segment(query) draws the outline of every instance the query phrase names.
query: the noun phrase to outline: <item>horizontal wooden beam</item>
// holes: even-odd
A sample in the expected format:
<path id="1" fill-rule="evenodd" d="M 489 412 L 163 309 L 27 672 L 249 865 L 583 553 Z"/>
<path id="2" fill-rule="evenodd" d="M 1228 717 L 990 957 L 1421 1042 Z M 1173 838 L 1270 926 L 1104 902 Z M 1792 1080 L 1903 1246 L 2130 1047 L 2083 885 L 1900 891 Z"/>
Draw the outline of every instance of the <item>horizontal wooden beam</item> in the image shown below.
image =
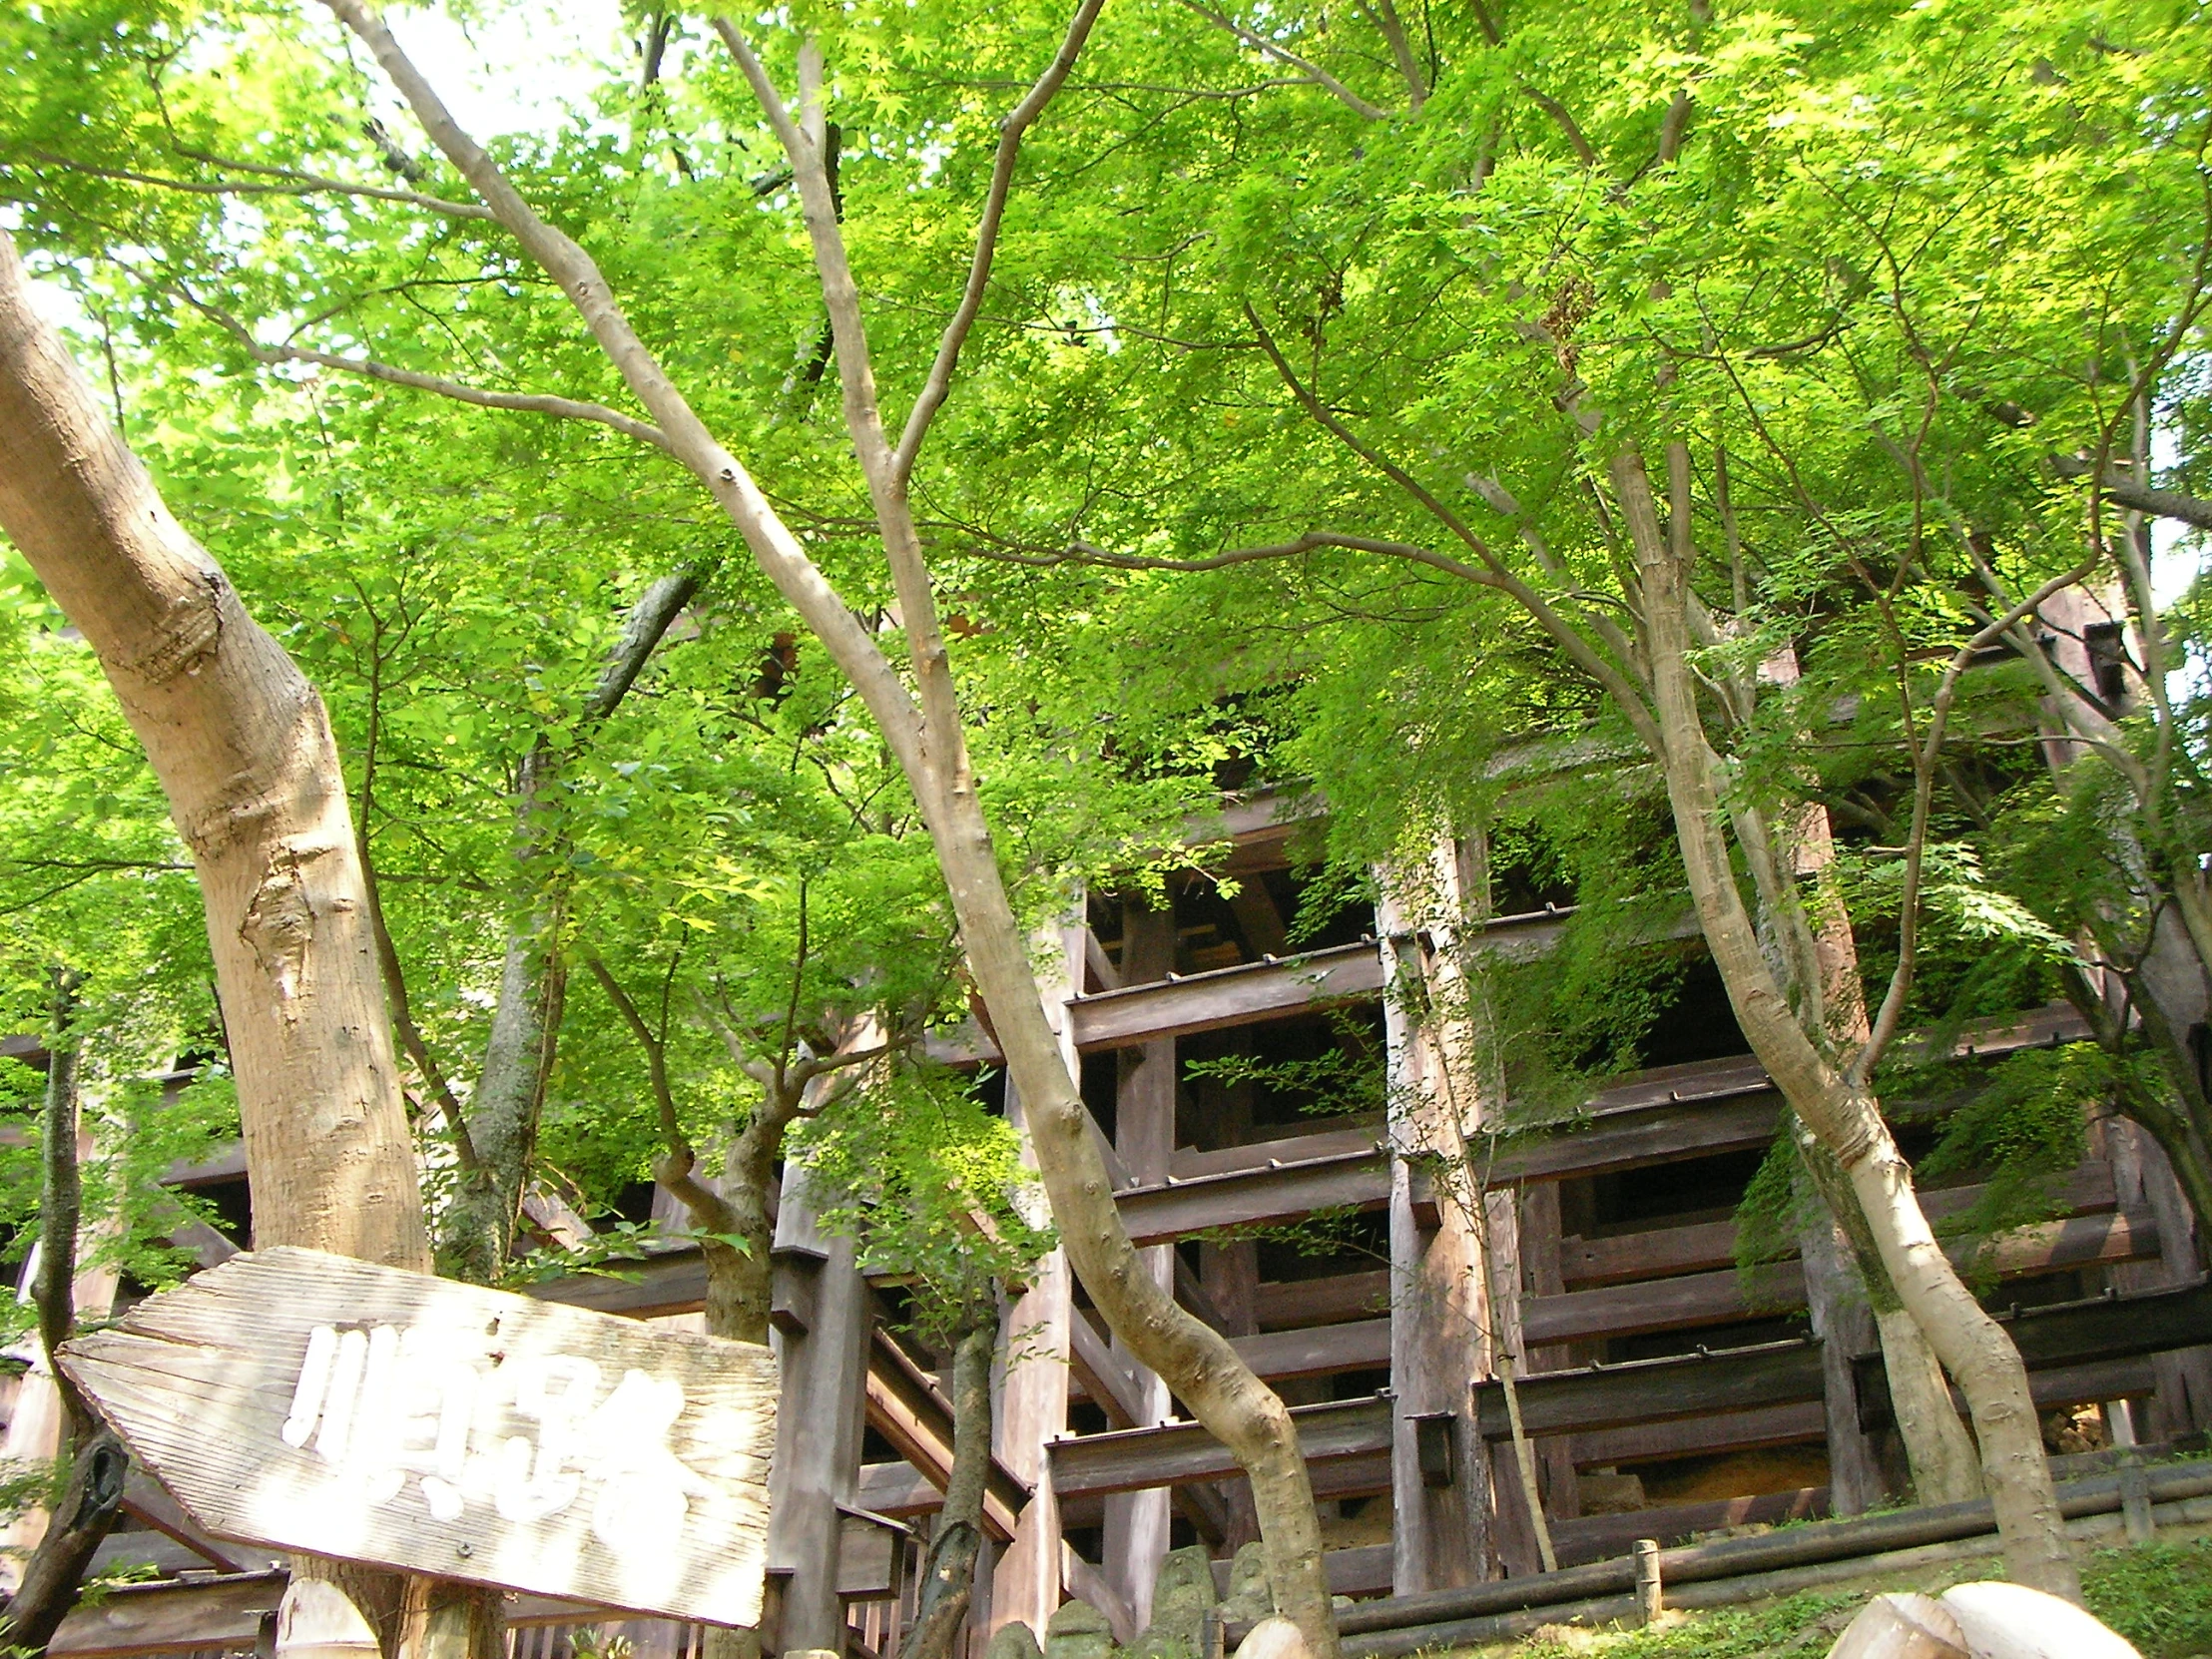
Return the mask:
<path id="1" fill-rule="evenodd" d="M 1821 1348 L 1817 1340 L 1803 1340 L 1530 1376 L 1517 1381 L 1518 1404 L 1526 1433 L 1534 1436 L 1622 1427 L 1677 1418 L 1823 1399 L 1824 1383 Z M 1512 1431 L 1499 1383 L 1485 1381 L 1474 1385 L 1476 1420 L 1485 1438 L 1503 1438 Z"/>
<path id="2" fill-rule="evenodd" d="M 1307 1327 L 1367 1320 L 1387 1314 L 1389 1306 L 1389 1274 L 1386 1269 L 1311 1280 L 1260 1283 L 1254 1305 L 1255 1318 L 1262 1331 Z"/>
<path id="3" fill-rule="evenodd" d="M 1344 1152 L 1153 1186 L 1136 1187 L 1117 1195 L 1123 1220 L 1133 1241 L 1140 1246 L 1173 1242 L 1195 1234 L 1242 1226 L 1286 1224 L 1301 1221 L 1320 1211 L 1346 1208 L 1369 1209 L 1388 1202 L 1387 1160 L 1371 1144 L 1363 1151 Z"/>
<path id="4" fill-rule="evenodd" d="M 1746 1297 L 1744 1276 L 1733 1268 L 1525 1299 L 1520 1309 L 1524 1343 L 1537 1347 L 1699 1328 L 1803 1308 L 1806 1299 L 1802 1271 L 1796 1262 L 1761 1268 L 1753 1275 L 1754 1296 Z M 2020 1277 L 2072 1266 L 2119 1263 L 2154 1258 L 2158 1253 L 2156 1222 L 2147 1212 L 2088 1215 L 2016 1230 L 1994 1241 L 1985 1267 L 2001 1277 Z M 1951 1243 L 1948 1253 L 1961 1264 L 1974 1253 L 1976 1241 Z"/>
<path id="5" fill-rule="evenodd" d="M 1606 1467 L 1720 1451 L 1745 1450 L 1826 1438 L 1826 1401 L 1803 1402 L 1713 1413 L 1663 1422 L 1573 1433 L 1570 1452 L 1577 1467 Z"/>
<path id="6" fill-rule="evenodd" d="M 1657 1228 L 1602 1237 L 1569 1237 L 1561 1241 L 1561 1270 L 1566 1289 L 1573 1291 L 1732 1267 L 1738 1225 L 1732 1220 Z M 2063 1215 L 2085 1215 L 2113 1210 L 2116 1202 L 2111 1166 L 2101 1158 L 2090 1158 L 2076 1167 L 2055 1199 Z M 1977 1185 L 1920 1192 L 1923 1211 L 1932 1222 L 1963 1213 L 1981 1198 L 1986 1188 Z"/>
<path id="7" fill-rule="evenodd" d="M 81 1602 L 63 1621 L 47 1652 L 70 1659 L 116 1659 L 128 1655 L 254 1650 L 266 1615 L 273 1614 L 285 1588 L 286 1574 L 268 1571 L 221 1576 L 207 1580 L 112 1587 L 97 1599 Z"/>
<path id="8" fill-rule="evenodd" d="M 1072 999 L 1068 1005 L 1076 1046 L 1085 1053 L 1133 1046 L 1151 1041 L 1296 1016 L 1336 1002 L 1381 994 L 1383 981 L 1379 948 L 1370 941 L 1253 963 L 1248 963 Z"/>
<path id="9" fill-rule="evenodd" d="M 1054 1492 L 1063 1499 L 1143 1489 L 1186 1481 L 1223 1479 L 1242 1472 L 1232 1455 L 1197 1422 L 1177 1422 L 1154 1427 L 1058 1438 L 1047 1445 Z M 1392 1402 L 1383 1395 L 1291 1408 L 1301 1447 L 1310 1465 L 1389 1450 Z"/>
<path id="10" fill-rule="evenodd" d="M 1385 1368 L 1390 1358 L 1390 1321 L 1387 1317 L 1234 1339 L 1231 1346 L 1255 1374 L 1268 1381 L 1331 1376 L 1356 1371 Z"/>
<path id="11" fill-rule="evenodd" d="M 1650 1507 L 1630 1512 L 1551 1521 L 1551 1529 L 1559 1566 L 1563 1567 L 1628 1555 L 1638 1539 L 1655 1538 L 1663 1547 L 1683 1543 L 1699 1533 L 1748 1524 L 1769 1524 L 1826 1517 L 1828 1510 L 1828 1487 L 1817 1486 L 1781 1492 Z"/>

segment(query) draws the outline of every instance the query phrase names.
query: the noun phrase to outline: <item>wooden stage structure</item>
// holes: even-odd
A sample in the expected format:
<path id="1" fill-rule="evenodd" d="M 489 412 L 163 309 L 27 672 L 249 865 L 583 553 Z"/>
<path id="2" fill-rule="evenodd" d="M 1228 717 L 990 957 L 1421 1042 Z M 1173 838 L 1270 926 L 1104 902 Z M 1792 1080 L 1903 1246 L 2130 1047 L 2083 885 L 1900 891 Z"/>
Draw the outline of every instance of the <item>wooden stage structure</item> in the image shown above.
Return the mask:
<path id="1" fill-rule="evenodd" d="M 1390 986 L 1430 967 L 1439 939 L 1392 908 L 1343 914 L 1310 949 L 1288 944 L 1297 890 L 1278 802 L 1235 801 L 1207 833 L 1230 843 L 1236 894 L 1198 882 L 1156 910 L 1137 897 L 1095 896 L 1057 939 L 1049 1011 L 1091 1104 L 1126 1224 L 1157 1281 L 1223 1334 L 1293 1404 L 1342 1595 L 1419 1595 L 1537 1571 L 1538 1547 L 1497 1379 L 1499 1355 L 1512 1355 L 1546 1527 L 1562 1568 L 1745 1523 L 1874 1507 L 1903 1475 L 1871 1321 L 1823 1244 L 1748 1277 L 1736 1269 L 1734 1211 L 1781 1121 L 1782 1103 L 1696 970 L 1702 948 L 1687 923 L 1654 936 L 1688 960 L 1686 1001 L 1654 1034 L 1657 1051 L 1691 1056 L 1614 1083 L 1554 1127 L 1474 1139 L 1490 1270 L 1479 1272 L 1470 1218 L 1432 1192 L 1437 1041 L 1402 1015 Z M 1056 1256 L 1003 1312 L 1014 1355 L 1001 1377 L 973 1645 L 1016 1619 L 1040 1631 L 1065 1599 L 1086 1600 L 1125 1642 L 1146 1628 L 1160 1565 L 1172 1548 L 1205 1545 L 1224 1584 L 1231 1554 L 1254 1536 L 1250 1495 L 1228 1455 L 1108 1334 Z M 830 1648 L 889 1659 L 951 1460 L 951 1414 L 934 1360 L 898 1336 L 899 1286 L 862 1276 L 849 1243 L 817 1229 L 794 1171 L 777 1222 L 775 1327 L 784 1386 L 770 1547 L 778 1649 Z M 2038 1402 L 2082 1436 L 2173 1440 L 2212 1424 L 2212 1295 L 2189 1210 L 2158 1149 L 2128 1122 L 2090 1123 L 2087 1156 L 2063 1183 L 2054 1220 L 2006 1236 L 1981 1264 L 2027 1358 Z M 202 1579 L 132 1591 L 75 1617 L 56 1647 L 68 1655 L 226 1650 L 275 1603 L 266 1557 L 200 1537 L 158 1490 L 133 1488 L 135 1524 L 108 1551 Z M 558 1280 L 535 1295 L 640 1319 L 694 1318 L 706 1285 L 698 1253 L 675 1238 L 632 1273 Z M 1266 1079 L 1269 1066 L 1332 1054 L 1375 1060 L 1375 1088 L 1319 1118 Z M 1954 1050 L 1967 1063 L 2085 1036 L 2071 1008 L 2032 1009 L 1968 1031 Z M 566 1659 L 570 1630 L 611 1616 L 585 1608 L 516 1605 L 517 1659 Z M 1565 914 L 1542 909 L 1469 924 L 1468 945 L 1526 956 L 1557 939 Z M 625 1626 L 638 1655 L 688 1655 L 697 1629 Z M 1971 1090 L 1890 1106 L 1909 1140 Z M 987 1067 L 995 1055 L 975 1027 L 933 1045 L 946 1062 Z M 242 1161 L 173 1172 L 182 1186 L 238 1182 Z M 1928 1192 L 1937 1223 L 1971 1206 L 1976 1188 Z"/>

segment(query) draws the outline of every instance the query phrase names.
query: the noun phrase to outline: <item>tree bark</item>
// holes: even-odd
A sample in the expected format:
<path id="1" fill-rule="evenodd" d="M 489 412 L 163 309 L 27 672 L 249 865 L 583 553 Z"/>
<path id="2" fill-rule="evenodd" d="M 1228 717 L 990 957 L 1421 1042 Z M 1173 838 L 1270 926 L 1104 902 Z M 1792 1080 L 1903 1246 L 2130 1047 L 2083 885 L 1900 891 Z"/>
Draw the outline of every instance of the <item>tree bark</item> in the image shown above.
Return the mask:
<path id="1" fill-rule="evenodd" d="M 962 1334 L 955 1348 L 952 1382 L 954 1455 L 938 1523 L 922 1568 L 915 1617 L 900 1647 L 904 1659 L 950 1659 L 953 1642 L 969 1610 L 982 1538 L 984 1498 L 992 1435 L 990 1377 L 996 1338 L 996 1318 L 986 1318 Z"/>
<path id="2" fill-rule="evenodd" d="M 65 1616 L 78 1604 L 84 1575 L 120 1515 L 129 1460 L 126 1448 L 113 1433 L 101 1429 L 75 1447 L 69 1480 L 50 1526 L 25 1567 L 22 1582 L 0 1616 L 0 1640 L 13 1652 L 42 1655 Z"/>
<path id="3" fill-rule="evenodd" d="M 220 568 L 171 515 L 144 468 L 112 427 L 56 331 L 37 313 L 30 279 L 11 239 L 0 231 L 0 522 L 57 604 L 85 636 L 146 751 L 198 872 L 246 1141 L 257 1245 L 292 1244 L 426 1273 L 432 1267 L 412 1141 L 401 1099 L 365 886 L 335 743 L 319 696 L 278 644 L 255 623 Z M 400 1640 L 404 1579 L 330 1562 L 302 1568 L 341 1582 L 394 1650 Z"/>
<path id="4" fill-rule="evenodd" d="M 2005 1332 L 1976 1303 L 1937 1244 L 1917 1201 L 1910 1172 L 1870 1091 L 1830 1064 L 1794 1013 L 1760 948 L 1728 855 L 1716 772 L 1686 655 L 1689 647 L 1687 571 L 1663 532 L 1640 455 L 1632 447 L 1616 455 L 1610 472 L 1636 552 L 1648 637 L 1662 762 L 1680 849 L 1703 931 L 1742 1028 L 1763 1065 L 1800 1118 L 1835 1155 L 1857 1196 L 1898 1295 L 1967 1398 L 2009 1571 L 2016 1580 L 2079 1601 L 2079 1579 L 2059 1515 L 2024 1368 Z"/>
<path id="5" fill-rule="evenodd" d="M 402 1108 L 342 775 L 321 700 L 278 645 L 253 621 L 221 570 L 172 517 L 143 468 L 111 426 L 55 331 L 39 317 L 14 243 L 0 233 L 0 521 L 51 595 L 93 647 L 164 788 L 200 878 L 245 1129 L 259 1245 L 295 1244 L 423 1271 L 430 1266 L 411 1142 Z"/>

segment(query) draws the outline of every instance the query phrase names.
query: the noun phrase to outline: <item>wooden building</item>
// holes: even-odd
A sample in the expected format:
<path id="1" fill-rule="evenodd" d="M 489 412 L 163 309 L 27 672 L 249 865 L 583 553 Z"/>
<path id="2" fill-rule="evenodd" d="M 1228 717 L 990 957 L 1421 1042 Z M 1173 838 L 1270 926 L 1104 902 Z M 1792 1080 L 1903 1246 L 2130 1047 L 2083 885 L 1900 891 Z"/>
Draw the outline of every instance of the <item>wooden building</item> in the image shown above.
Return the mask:
<path id="1" fill-rule="evenodd" d="M 1288 943 L 1298 894 L 1280 803 L 1237 800 L 1207 831 L 1229 841 L 1236 896 L 1197 882 L 1156 910 L 1139 897 L 1097 896 L 1062 932 L 1048 1008 L 1098 1124 L 1128 1229 L 1162 1286 L 1220 1332 L 1293 1405 L 1322 1513 L 1332 1586 L 1353 1597 L 1435 1589 L 1538 1569 L 1540 1547 L 1498 1376 L 1511 1359 L 1543 1528 L 1561 1565 L 1744 1523 L 1866 1508 L 1901 1478 L 1871 1322 L 1820 1248 L 1747 1281 L 1734 1264 L 1734 1212 L 1777 1130 L 1781 1101 L 1745 1047 L 1686 926 L 1684 993 L 1652 1038 L 1653 1068 L 1602 1090 L 1560 1129 L 1489 1138 L 1481 1105 L 1451 1095 L 1448 1043 L 1406 1017 L 1392 983 L 1449 969 L 1438 927 L 1471 928 L 1470 947 L 1540 952 L 1564 925 L 1552 908 L 1490 917 L 1458 847 L 1436 849 L 1449 918 L 1382 909 L 1343 912 L 1305 949 Z M 1003 1313 L 1012 1355 L 998 1388 L 986 1562 L 971 1639 L 1019 1619 L 1039 1630 L 1066 1598 L 1086 1600 L 1125 1642 L 1146 1628 L 1157 1572 L 1171 1547 L 1204 1544 L 1225 1579 L 1232 1552 L 1255 1535 L 1249 1493 L 1228 1454 L 1112 1339 L 1056 1257 Z M 896 1285 L 867 1283 L 847 1242 L 816 1228 L 801 1168 L 790 1168 L 778 1219 L 775 1328 L 785 1382 L 771 1542 L 780 1649 L 835 1649 L 889 1659 L 951 1457 L 951 1412 L 930 1361 L 896 1336 Z M 2187 1206 L 2155 1145 L 2117 1120 L 2096 1123 L 2058 1220 L 2005 1238 L 1994 1260 L 2036 1391 L 2058 1434 L 2168 1440 L 2212 1423 L 2212 1291 Z M 65 1628 L 57 1653 L 222 1652 L 247 1646 L 282 1581 L 249 1552 L 204 1537 L 149 1487 L 108 1554 L 201 1580 L 119 1592 Z M 694 1319 L 706 1282 L 696 1251 L 677 1245 L 628 1278 L 580 1277 L 537 1288 L 542 1296 L 645 1319 Z M 566 1659 L 607 1617 L 586 1608 L 516 1605 L 517 1659 Z M 2071 1009 L 2050 1006 L 1971 1030 L 1959 1052 L 1982 1059 L 2083 1035 Z M 1270 1067 L 1335 1055 L 1354 1086 L 1324 1113 L 1270 1079 Z M 637 1654 L 688 1654 L 699 1632 L 640 1620 L 620 1629 Z M 242 1160 L 173 1173 L 235 1204 Z M 939 1057 L 987 1065 L 989 1042 L 972 1028 Z M 1476 1186 L 1444 1192 L 1457 1135 Z M 1929 1192 L 1933 1215 L 1958 1214 L 1973 1189 Z M 1918 1123 L 1956 1104 L 1934 1100 L 1890 1105 Z M 231 1247 L 206 1229 L 209 1260 Z"/>

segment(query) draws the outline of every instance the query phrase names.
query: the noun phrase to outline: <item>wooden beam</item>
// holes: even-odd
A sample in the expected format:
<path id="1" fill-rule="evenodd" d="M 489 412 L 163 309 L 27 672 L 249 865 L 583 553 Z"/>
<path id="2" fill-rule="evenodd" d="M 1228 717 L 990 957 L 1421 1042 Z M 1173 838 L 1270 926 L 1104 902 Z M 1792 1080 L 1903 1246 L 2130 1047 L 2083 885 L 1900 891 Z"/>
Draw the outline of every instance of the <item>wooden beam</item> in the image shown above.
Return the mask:
<path id="1" fill-rule="evenodd" d="M 1809 1339 L 1713 1352 L 1705 1355 L 1634 1362 L 1526 1377 L 1517 1385 L 1521 1417 L 1530 1435 L 1597 1430 L 1754 1407 L 1821 1400 L 1824 1396 L 1820 1344 Z M 1500 1385 L 1483 1382 L 1474 1386 L 1477 1423 L 1484 1438 L 1507 1438 L 1510 1428 Z"/>
<path id="2" fill-rule="evenodd" d="M 1521 1312 L 1524 1341 L 1533 1346 L 1600 1340 L 1728 1323 L 1805 1306 L 1804 1278 L 1796 1261 L 1757 1270 L 1755 1300 L 1745 1298 L 1743 1276 L 1734 1268 L 1526 1299 Z M 1986 1266 L 2006 1278 L 2044 1273 L 2063 1267 L 2142 1260 L 2159 1254 L 2155 1224 L 2148 1215 L 2113 1213 L 2078 1217 L 2017 1230 L 1995 1241 Z M 1973 1254 L 1974 1242 L 1952 1242 L 1946 1250 L 1961 1265 Z"/>
<path id="3" fill-rule="evenodd" d="M 1388 1201 L 1389 1181 L 1385 1160 L 1371 1145 L 1364 1151 L 1319 1157 L 1262 1168 L 1132 1189 L 1118 1196 L 1125 1226 L 1137 1245 L 1166 1244 L 1196 1234 L 1249 1225 L 1274 1225 L 1300 1221 L 1321 1210 L 1377 1208 Z"/>
<path id="4" fill-rule="evenodd" d="M 1070 1319 L 1070 1382 L 1104 1411 L 1115 1428 L 1137 1426 L 1144 1408 L 1139 1382 L 1133 1368 L 1097 1330 L 1089 1316 L 1077 1309 Z"/>
<path id="5" fill-rule="evenodd" d="M 556 1280 L 520 1287 L 523 1293 L 540 1299 L 602 1312 L 640 1318 L 699 1310 L 705 1306 L 708 1273 L 697 1246 L 688 1245 L 633 1263 L 620 1264 L 598 1272 L 575 1274 Z"/>
<path id="6" fill-rule="evenodd" d="M 1563 1239 L 1561 1269 L 1567 1290 L 1572 1291 L 1732 1267 L 1737 1225 L 1733 1220 L 1653 1229 L 1610 1236 Z M 2088 1158 L 2071 1173 L 2057 1199 L 2065 1215 L 2080 1215 L 2107 1212 L 2117 1207 L 2111 1166 L 2101 1158 Z M 1979 1200 L 1986 1188 L 1975 1186 L 1921 1191 L 1922 1208 L 1932 1222 L 1963 1213 Z"/>
<path id="7" fill-rule="evenodd" d="M 1101 990 L 1112 990 L 1122 988 L 1122 978 L 1093 930 L 1086 925 L 1083 929 L 1082 943 L 1085 967 L 1090 978 L 1095 981 Z"/>
<path id="8" fill-rule="evenodd" d="M 1194 1422 L 1177 1422 L 1159 1426 L 1061 1438 L 1048 1444 L 1054 1491 L 1063 1499 L 1198 1480 L 1219 1480 L 1242 1472 L 1233 1457 L 1205 1428 Z M 1301 1446 L 1310 1465 L 1388 1450 L 1392 1402 L 1383 1395 L 1291 1408 Z"/>
<path id="9" fill-rule="evenodd" d="M 1261 1283 L 1256 1301 L 1257 1322 L 1263 1331 L 1318 1326 L 1368 1320 L 1387 1314 L 1389 1294 L 1389 1272 L 1385 1269 L 1314 1280 Z"/>
<path id="10" fill-rule="evenodd" d="M 1359 1120 L 1294 1136 L 1240 1144 L 1206 1152 L 1182 1147 L 1173 1151 L 1166 1174 L 1177 1183 L 1208 1177 L 1258 1172 L 1322 1158 L 1379 1151 L 1387 1132 L 1381 1114 L 1370 1114 Z"/>
<path id="11" fill-rule="evenodd" d="M 96 1599 L 80 1603 L 63 1621 L 47 1652 L 73 1659 L 119 1659 L 123 1656 L 255 1649 L 265 1616 L 274 1613 L 287 1581 L 285 1573 L 270 1571 L 232 1575 L 194 1582 L 115 1586 Z"/>
<path id="12" fill-rule="evenodd" d="M 122 1507 L 125 1513 L 187 1548 L 224 1573 L 245 1571 L 257 1552 L 253 1547 L 213 1539 L 166 1489 L 143 1470 L 134 1466 L 128 1473 Z M 258 1552 L 265 1564 L 272 1552 L 264 1545 Z"/>
<path id="13" fill-rule="evenodd" d="M 1255 1374 L 1270 1382 L 1299 1378 L 1331 1376 L 1354 1371 L 1383 1369 L 1390 1361 L 1390 1319 L 1384 1318 L 1233 1339 L 1232 1346 Z"/>
<path id="14" fill-rule="evenodd" d="M 1146 1042 L 1295 1016 L 1335 1002 L 1378 995 L 1382 988 L 1382 967 L 1373 944 L 1354 944 L 1189 975 L 1074 999 L 1068 1006 L 1076 1044 L 1083 1053 L 1133 1046 Z"/>
<path id="15" fill-rule="evenodd" d="M 1116 1640 L 1124 1643 L 1133 1641 L 1138 1633 L 1133 1610 L 1107 1577 L 1076 1553 L 1072 1545 L 1062 1541 L 1062 1585 L 1069 1596 L 1087 1603 L 1106 1617 Z"/>
<path id="16" fill-rule="evenodd" d="M 880 1327 L 870 1333 L 867 1384 L 867 1419 L 919 1472 L 940 1483 L 949 1480 L 953 1448 L 952 1410 L 931 1380 Z M 1001 1528 L 1010 1537 L 1015 1518 L 1030 1499 L 1030 1490 L 994 1455 L 986 1479 L 986 1517 L 993 1528 Z"/>
<path id="17" fill-rule="evenodd" d="M 1555 1521 L 1552 1528 L 1559 1565 L 1565 1567 L 1629 1554 L 1637 1539 L 1656 1538 L 1665 1547 L 1688 1541 L 1695 1534 L 1733 1526 L 1821 1518 L 1828 1514 L 1828 1490 L 1824 1485 L 1774 1493 L 1651 1507 L 1636 1511 Z"/>
<path id="18" fill-rule="evenodd" d="M 1997 1316 L 2012 1337 L 2033 1382 L 2036 1374 L 2143 1358 L 2212 1343 L 2212 1282 L 2129 1296 L 2111 1296 Z M 1879 1355 L 1855 1357 L 1854 1364 L 1862 1421 L 1872 1428 L 1889 1421 L 1891 1409 L 1887 1380 Z"/>
<path id="19" fill-rule="evenodd" d="M 1741 1450 L 1801 1442 L 1819 1442 L 1825 1437 L 1826 1400 L 1821 1400 L 1707 1414 L 1670 1421 L 1576 1433 L 1562 1438 L 1570 1442 L 1572 1460 L 1579 1467 L 1605 1467 L 1720 1451 Z"/>

